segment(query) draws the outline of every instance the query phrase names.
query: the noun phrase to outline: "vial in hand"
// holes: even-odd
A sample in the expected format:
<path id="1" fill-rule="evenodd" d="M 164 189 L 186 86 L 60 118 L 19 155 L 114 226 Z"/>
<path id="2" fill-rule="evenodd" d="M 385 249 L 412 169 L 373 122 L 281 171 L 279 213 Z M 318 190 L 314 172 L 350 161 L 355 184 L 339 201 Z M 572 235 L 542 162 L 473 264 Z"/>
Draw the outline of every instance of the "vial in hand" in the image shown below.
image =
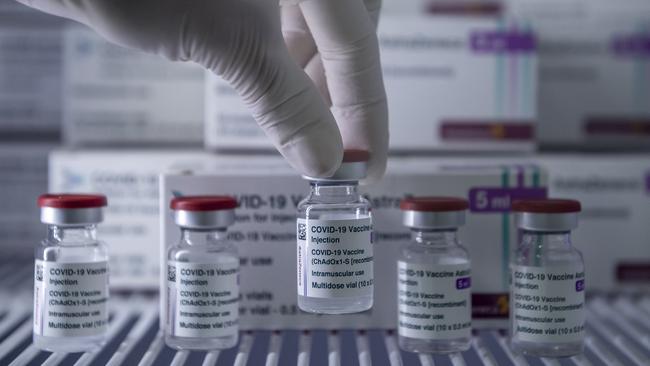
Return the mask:
<path id="1" fill-rule="evenodd" d="M 403 214 L 404 225 L 410 228 L 412 233 L 412 240 L 401 249 L 397 267 L 398 331 L 398 341 L 401 348 L 411 352 L 434 353 L 448 353 L 465 351 L 470 347 L 471 335 L 471 267 L 468 253 L 458 240 L 458 228 L 465 224 L 465 212 L 468 207 L 468 202 L 462 198 L 439 197 L 416 197 L 404 199 L 400 204 Z"/>
<path id="2" fill-rule="evenodd" d="M 564 357 L 580 354 L 583 349 L 585 317 L 584 302 L 584 265 L 581 253 L 571 244 L 571 230 L 576 229 L 581 205 L 577 200 L 540 200 L 520 201 L 513 203 L 512 209 L 516 214 L 517 223 L 522 232 L 522 238 L 515 255 L 511 261 L 511 287 L 510 300 L 511 346 L 514 352 L 541 357 Z"/>
<path id="3" fill-rule="evenodd" d="M 33 335 L 33 343 L 38 349 L 63 353 L 92 351 L 102 346 L 105 341 L 109 317 L 107 303 L 109 295 L 108 284 L 108 253 L 106 245 L 96 239 L 96 227 L 103 219 L 102 208 L 108 204 L 104 195 L 73 194 L 46 194 L 39 197 L 40 215 L 41 221 L 49 226 L 47 237 L 35 251 Z"/>
<path id="4" fill-rule="evenodd" d="M 173 211 L 175 222 L 181 229 L 181 241 L 169 249 L 167 259 L 167 285 L 168 297 L 165 336 L 166 344 L 172 348 L 182 350 L 216 350 L 234 347 L 238 343 L 239 319 L 239 258 L 237 248 L 226 239 L 227 228 L 234 223 L 237 203 L 234 198 L 226 196 L 190 196 L 172 199 L 170 206 Z"/>
<path id="5" fill-rule="evenodd" d="M 340 168 L 329 178 L 304 177 L 311 183 L 311 192 L 298 206 L 297 225 L 297 277 L 298 307 L 304 311 L 313 313 L 336 314 L 354 313 L 371 309 L 373 302 L 373 256 L 371 208 L 369 202 L 361 196 L 358 190 L 358 182 L 366 176 L 369 152 L 360 150 L 346 150 Z"/>

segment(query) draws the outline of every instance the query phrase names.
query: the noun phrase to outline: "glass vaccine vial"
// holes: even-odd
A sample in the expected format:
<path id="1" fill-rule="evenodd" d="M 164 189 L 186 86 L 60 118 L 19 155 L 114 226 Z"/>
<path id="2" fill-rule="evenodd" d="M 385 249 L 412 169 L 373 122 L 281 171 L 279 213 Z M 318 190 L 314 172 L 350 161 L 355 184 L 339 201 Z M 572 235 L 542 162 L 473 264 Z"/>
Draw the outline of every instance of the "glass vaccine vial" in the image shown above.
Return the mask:
<path id="1" fill-rule="evenodd" d="M 43 194 L 38 199 L 41 222 L 48 225 L 47 238 L 35 249 L 33 336 L 33 342 L 36 347 L 43 350 L 66 353 L 92 351 L 102 346 L 105 342 L 109 315 L 107 305 L 109 294 L 108 250 L 105 244 L 97 240 L 97 225 L 103 221 L 103 208 L 108 204 L 104 195 L 76 194 Z"/>
<path id="2" fill-rule="evenodd" d="M 319 178 L 305 177 L 311 184 L 311 192 L 298 206 L 297 221 L 297 279 L 298 305 L 301 310 L 312 313 L 341 314 L 361 312 L 370 309 L 373 304 L 373 255 L 371 207 L 369 202 L 361 196 L 358 190 L 358 181 L 366 177 L 369 152 L 360 150 L 346 150 L 340 167 L 331 177 L 323 179 Z"/>
<path id="3" fill-rule="evenodd" d="M 239 258 L 237 248 L 227 240 L 227 228 L 235 222 L 236 199 L 228 196 L 190 196 L 172 199 L 170 206 L 173 211 L 175 223 L 181 228 L 181 238 L 179 243 L 169 248 L 167 258 L 167 310 L 165 340 L 169 347 L 180 350 L 216 350 L 234 347 L 238 343 L 239 320 Z"/>
<path id="4" fill-rule="evenodd" d="M 577 226 L 581 206 L 578 201 L 570 200 L 546 199 L 513 202 L 512 210 L 516 213 L 517 224 L 522 233 L 522 239 L 511 262 L 511 283 L 510 304 L 511 346 L 514 352 L 541 357 L 565 357 L 579 354 L 583 351 L 585 316 L 584 303 L 585 299 L 584 264 L 581 253 L 572 244 L 570 234 Z"/>
<path id="5" fill-rule="evenodd" d="M 401 348 L 405 351 L 427 353 L 448 353 L 465 351 L 470 348 L 471 334 L 471 264 L 468 252 L 460 243 L 458 237 L 458 228 L 464 225 L 468 203 L 465 199 L 448 197 L 415 197 L 402 200 L 400 207 L 403 212 L 403 224 L 411 229 L 412 240 L 401 249 L 397 264 L 398 308 L 398 341 Z"/>

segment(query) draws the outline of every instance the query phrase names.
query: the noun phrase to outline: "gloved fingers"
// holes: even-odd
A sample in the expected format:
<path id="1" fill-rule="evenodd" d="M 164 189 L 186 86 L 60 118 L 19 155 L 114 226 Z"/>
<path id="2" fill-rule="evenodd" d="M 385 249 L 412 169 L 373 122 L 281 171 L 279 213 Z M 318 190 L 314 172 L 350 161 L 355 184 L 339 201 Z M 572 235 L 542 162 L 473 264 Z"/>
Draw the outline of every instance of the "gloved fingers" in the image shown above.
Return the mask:
<path id="1" fill-rule="evenodd" d="M 310 61 L 317 52 L 316 45 L 309 29 L 300 9 L 297 5 L 283 5 L 281 8 L 281 18 L 283 38 L 292 57 L 301 68 L 305 68 Z"/>
<path id="2" fill-rule="evenodd" d="M 364 0 L 364 4 L 369 15 L 371 20 L 375 26 L 376 29 L 378 22 L 382 4 L 382 0 Z"/>
<path id="3" fill-rule="evenodd" d="M 331 102 L 323 68 L 322 63 L 318 54 L 315 42 L 299 7 L 295 5 L 288 4 L 281 7 L 281 15 L 283 36 L 289 52 L 298 65 L 304 69 L 307 74 L 314 83 L 323 97 L 327 106 L 331 106 Z"/>
<path id="4" fill-rule="evenodd" d="M 314 83 L 323 97 L 327 105 L 331 107 L 332 103 L 321 58 L 317 50 L 316 45 L 300 8 L 296 4 L 301 0 L 292 0 L 284 3 L 281 14 L 283 35 L 290 53 L 299 66 L 304 68 L 306 73 Z M 377 26 L 382 0 L 364 0 L 364 4 L 373 24 Z M 279 4 L 283 4 L 282 0 Z"/>
<path id="5" fill-rule="evenodd" d="M 319 53 L 316 53 L 311 59 L 308 63 L 305 68 L 305 72 L 316 86 L 320 93 L 324 101 L 328 107 L 332 107 L 332 102 L 330 96 L 322 60 Z"/>
<path id="6" fill-rule="evenodd" d="M 379 49 L 374 25 L 363 0 L 305 0 L 299 4 L 304 17 L 314 38 L 323 63 L 328 87 L 332 102 L 332 111 L 341 131 L 344 147 L 366 149 L 371 153 L 368 181 L 374 181 L 381 177 L 385 170 L 388 145 L 388 112 L 379 57 Z"/>
<path id="7" fill-rule="evenodd" d="M 86 25 L 89 25 L 85 10 L 84 1 L 74 0 L 15 0 L 20 3 L 27 6 L 49 14 L 73 20 Z"/>
<path id="8" fill-rule="evenodd" d="M 280 45 L 269 49 L 265 55 L 252 59 L 238 71 L 236 80 L 226 78 L 236 89 L 260 126 L 278 150 L 294 168 L 304 175 L 315 177 L 324 177 L 332 175 L 342 162 L 343 144 L 338 127 L 330 111 L 317 89 L 304 72 L 293 60 L 280 41 Z"/>

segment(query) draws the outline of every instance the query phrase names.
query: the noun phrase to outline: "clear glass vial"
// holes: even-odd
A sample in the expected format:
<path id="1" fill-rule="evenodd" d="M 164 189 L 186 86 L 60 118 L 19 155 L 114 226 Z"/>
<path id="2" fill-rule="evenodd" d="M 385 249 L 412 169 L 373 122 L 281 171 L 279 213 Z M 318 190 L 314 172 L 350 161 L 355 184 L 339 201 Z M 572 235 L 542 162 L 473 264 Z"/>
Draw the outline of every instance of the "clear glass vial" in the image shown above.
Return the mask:
<path id="1" fill-rule="evenodd" d="M 97 240 L 96 227 L 103 219 L 103 209 L 108 203 L 104 195 L 74 194 L 44 194 L 39 197 L 40 221 L 48 225 L 48 236 L 35 250 L 33 335 L 33 343 L 37 348 L 53 352 L 82 352 L 95 350 L 105 343 L 109 317 L 108 310 L 108 251 L 105 244 Z"/>
<path id="2" fill-rule="evenodd" d="M 541 357 L 566 357 L 579 354 L 583 351 L 585 314 L 584 305 L 584 263 L 581 253 L 572 245 L 570 233 L 577 225 L 581 206 L 578 201 L 568 200 L 547 199 L 514 202 L 512 208 L 516 215 L 517 224 L 522 232 L 522 239 L 511 262 L 510 318 L 511 347 L 514 352 Z"/>
<path id="3" fill-rule="evenodd" d="M 359 150 L 346 150 L 340 168 L 329 178 L 304 177 L 310 182 L 311 190 L 308 196 L 298 205 L 297 222 L 297 277 L 298 307 L 304 311 L 313 313 L 340 314 L 361 312 L 370 309 L 373 304 L 373 258 L 371 204 L 358 192 L 358 182 L 366 176 L 369 152 Z"/>
<path id="4" fill-rule="evenodd" d="M 234 347 L 238 343 L 239 323 L 239 258 L 237 248 L 227 240 L 227 228 L 234 223 L 237 203 L 234 198 L 227 196 L 189 196 L 172 199 L 170 206 L 173 211 L 175 222 L 181 229 L 181 241 L 169 248 L 167 258 L 167 292 L 165 342 L 169 347 L 180 350 L 216 350 Z"/>
<path id="5" fill-rule="evenodd" d="M 464 225 L 468 202 L 462 198 L 442 197 L 415 197 L 404 199 L 400 204 L 403 214 L 403 224 L 412 230 L 412 240 L 401 249 L 397 268 L 398 330 L 398 341 L 401 348 L 406 351 L 425 353 L 448 353 L 465 351 L 470 347 L 471 335 L 471 265 L 468 252 L 460 243 L 458 237 L 458 228 Z"/>

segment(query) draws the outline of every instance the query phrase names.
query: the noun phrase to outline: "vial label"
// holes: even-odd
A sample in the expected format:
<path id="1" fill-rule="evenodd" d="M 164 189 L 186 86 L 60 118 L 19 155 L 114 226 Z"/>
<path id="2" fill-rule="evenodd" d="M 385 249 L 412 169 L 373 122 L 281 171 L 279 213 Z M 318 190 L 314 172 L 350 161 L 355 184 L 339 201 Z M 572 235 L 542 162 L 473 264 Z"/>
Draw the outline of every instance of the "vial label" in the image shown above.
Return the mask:
<path id="1" fill-rule="evenodd" d="M 513 334 L 518 340 L 534 342 L 566 342 L 581 341 L 584 336 L 584 324 L 585 320 L 584 307 L 584 271 L 575 271 L 575 266 L 534 267 L 530 266 L 512 266 L 512 314 Z"/>
<path id="2" fill-rule="evenodd" d="M 34 307 L 33 328 L 35 334 L 50 337 L 64 337 L 95 336 L 103 333 L 107 330 L 108 318 L 107 302 L 108 298 L 108 265 L 106 261 L 85 263 L 60 263 L 36 260 L 35 264 L 34 293 Z"/>
<path id="3" fill-rule="evenodd" d="M 238 281 L 239 265 L 239 259 L 234 257 L 215 263 L 192 263 L 172 261 L 168 262 L 168 307 L 167 326 L 172 336 L 185 337 L 203 337 L 207 338 L 235 336 L 238 332 L 239 308 L 239 285 Z"/>
<path id="4" fill-rule="evenodd" d="M 372 228 L 371 217 L 360 219 L 323 220 L 315 220 L 297 219 L 297 250 L 298 294 L 304 296 L 322 298 L 364 296 L 373 294 L 373 261 Z"/>
<path id="5" fill-rule="evenodd" d="M 454 339 L 470 337 L 471 333 L 471 272 L 470 263 L 442 265 L 425 265 L 408 263 L 403 261 L 398 261 L 398 332 L 400 336 L 419 339 L 438 340 Z"/>

